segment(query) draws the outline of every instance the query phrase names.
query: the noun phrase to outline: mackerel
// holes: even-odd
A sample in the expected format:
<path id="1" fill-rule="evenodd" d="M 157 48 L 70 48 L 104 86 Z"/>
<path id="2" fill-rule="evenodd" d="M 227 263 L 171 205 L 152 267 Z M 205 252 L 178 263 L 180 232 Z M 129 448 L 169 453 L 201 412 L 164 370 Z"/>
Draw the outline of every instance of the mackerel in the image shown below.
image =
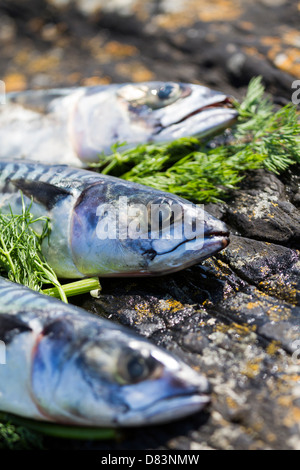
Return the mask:
<path id="1" fill-rule="evenodd" d="M 209 402 L 209 385 L 207 379 L 179 360 L 124 327 L 91 314 L 77 307 L 65 304 L 60 301 L 0 278 L 0 345 L 5 347 L 5 361 L 0 361 L 0 410 L 32 419 L 69 425 L 101 427 L 106 426 L 112 427 L 145 425 L 170 421 L 197 412 Z"/>
<path id="2" fill-rule="evenodd" d="M 29 91 L 10 93 L 6 94 L 6 104 L 0 107 L 0 158 L 13 159 L 25 158 L 48 164 L 66 164 L 78 167 L 87 167 L 89 162 L 98 162 L 100 157 L 112 153 L 112 146 L 118 143 L 126 143 L 125 149 L 149 142 L 164 142 L 187 136 L 195 136 L 202 137 L 216 133 L 231 125 L 236 120 L 238 113 L 233 107 L 231 97 L 203 86 L 183 83 L 165 82 L 146 82 L 134 84 L 114 84 L 114 85 Z"/>
<path id="3" fill-rule="evenodd" d="M 80 278 L 94 276 L 123 276 L 160 275 L 180 270 L 206 259 L 227 246 L 229 242 L 229 234 L 226 225 L 206 212 L 199 206 L 177 196 L 138 184 L 82 169 L 76 169 L 61 165 L 45 165 L 33 162 L 11 161 L 0 161 L 0 209 L 4 214 L 12 210 L 16 215 L 22 212 L 22 191 L 26 205 L 32 204 L 30 211 L 35 218 L 47 214 L 51 223 L 51 236 L 43 241 L 42 250 L 47 260 L 60 278 Z"/>

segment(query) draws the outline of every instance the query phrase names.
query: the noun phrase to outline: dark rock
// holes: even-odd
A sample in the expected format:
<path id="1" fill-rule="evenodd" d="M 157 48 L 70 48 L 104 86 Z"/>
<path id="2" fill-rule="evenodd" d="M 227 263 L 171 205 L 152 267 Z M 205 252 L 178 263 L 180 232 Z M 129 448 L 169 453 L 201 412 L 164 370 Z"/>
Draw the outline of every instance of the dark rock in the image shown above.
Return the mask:
<path id="1" fill-rule="evenodd" d="M 283 183 L 274 175 L 262 170 L 255 173 L 252 178 L 247 178 L 246 188 L 235 192 L 234 198 L 227 210 L 224 220 L 231 226 L 236 227 L 243 236 L 274 243 L 288 245 L 296 248 L 300 248 L 300 222 L 299 211 L 290 201 L 286 200 L 285 189 Z"/>
<path id="2" fill-rule="evenodd" d="M 232 236 L 230 246 L 219 257 L 222 261 L 226 262 L 237 275 L 248 283 L 254 285 L 260 290 L 268 294 L 273 294 L 278 298 L 289 301 L 291 304 L 300 305 L 300 270 L 299 255 L 296 251 L 283 246 L 255 240 L 243 237 L 238 237 Z"/>

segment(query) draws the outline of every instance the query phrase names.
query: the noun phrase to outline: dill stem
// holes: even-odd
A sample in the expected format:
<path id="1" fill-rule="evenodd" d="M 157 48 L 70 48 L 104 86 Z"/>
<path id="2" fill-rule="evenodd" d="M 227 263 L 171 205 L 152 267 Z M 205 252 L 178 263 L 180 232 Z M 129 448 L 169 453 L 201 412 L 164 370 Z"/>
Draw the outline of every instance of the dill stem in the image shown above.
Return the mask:
<path id="1" fill-rule="evenodd" d="M 58 290 L 59 294 L 60 297 L 63 302 L 68 303 L 68 301 L 67 297 L 63 288 L 60 284 L 56 284 L 55 282 L 56 288 Z"/>
<path id="2" fill-rule="evenodd" d="M 45 267 L 45 266 L 37 261 L 35 261 L 35 264 L 40 268 L 42 273 L 46 275 L 47 279 L 48 280 L 54 285 L 55 285 L 59 295 L 58 296 L 63 302 L 68 303 L 67 297 L 62 287 L 59 282 L 58 282 L 55 274 L 49 266 L 50 269 L 46 268 Z"/>
<path id="3" fill-rule="evenodd" d="M 100 172 L 103 174 L 109 174 L 110 171 L 114 169 L 113 168 L 119 163 L 117 160 L 113 160 Z"/>
<path id="4" fill-rule="evenodd" d="M 89 278 L 62 285 L 61 284 L 61 288 L 64 292 L 64 294 L 68 297 L 87 293 L 93 290 L 101 290 L 101 286 L 98 278 L 93 276 L 93 278 Z M 41 293 L 54 297 L 59 298 L 60 294 L 57 287 L 53 287 L 55 288 L 43 289 Z"/>

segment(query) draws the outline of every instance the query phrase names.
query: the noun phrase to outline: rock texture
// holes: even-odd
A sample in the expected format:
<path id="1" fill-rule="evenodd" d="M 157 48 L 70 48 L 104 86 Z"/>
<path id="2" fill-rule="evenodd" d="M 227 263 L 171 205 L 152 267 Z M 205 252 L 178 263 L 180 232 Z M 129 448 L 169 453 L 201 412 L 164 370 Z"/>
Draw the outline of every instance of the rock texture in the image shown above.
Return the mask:
<path id="1" fill-rule="evenodd" d="M 263 170 L 250 173 L 240 187 L 225 204 L 207 205 L 207 210 L 227 222 L 231 230 L 231 243 L 227 249 L 202 264 L 170 276 L 154 279 L 111 279 L 102 281 L 103 290 L 99 301 L 86 296 L 75 301 L 90 311 L 126 325 L 177 355 L 196 369 L 207 375 L 212 385 L 212 401 L 205 411 L 190 418 L 167 425 L 121 432 L 120 440 L 107 442 L 73 441 L 45 439 L 46 448 L 121 449 L 300 449 L 300 169 L 295 166 L 279 177 Z M 181 1 L 95 0 L 47 0 L 27 2 L 4 1 L 0 5 L 0 66 L 8 90 L 32 87 L 46 87 L 158 79 L 200 82 L 241 97 L 250 77 L 261 74 L 278 104 L 291 100 L 291 83 L 299 74 L 299 1 L 272 0 Z"/>
<path id="2" fill-rule="evenodd" d="M 269 90 L 279 103 L 290 101 L 292 95 L 291 84 L 300 74 L 299 0 L 178 0 L 174 1 L 164 0 L 37 0 L 2 0 L 0 9 L 1 78 L 5 80 L 8 90 L 32 88 L 131 81 L 143 81 L 155 79 L 199 82 L 236 95 L 238 99 L 243 94 L 251 76 L 262 75 Z"/>

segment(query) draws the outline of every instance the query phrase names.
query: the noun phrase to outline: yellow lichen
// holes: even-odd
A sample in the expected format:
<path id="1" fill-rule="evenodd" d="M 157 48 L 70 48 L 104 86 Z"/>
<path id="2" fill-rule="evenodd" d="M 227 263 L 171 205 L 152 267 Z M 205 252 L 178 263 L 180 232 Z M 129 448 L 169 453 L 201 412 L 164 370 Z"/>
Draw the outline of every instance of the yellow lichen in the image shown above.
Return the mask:
<path id="1" fill-rule="evenodd" d="M 279 46 L 275 46 L 269 50 L 268 55 L 269 59 L 271 59 L 276 67 L 283 71 L 287 72 L 296 77 L 300 77 L 300 50 L 295 47 L 291 47 L 283 49 Z"/>
<path id="2" fill-rule="evenodd" d="M 290 29 L 284 33 L 282 39 L 284 43 L 290 46 L 300 47 L 300 35 L 299 30 Z"/>
<path id="3" fill-rule="evenodd" d="M 261 44 L 265 45 L 266 46 L 272 46 L 281 44 L 282 41 L 280 37 L 276 36 L 263 36 L 265 37 L 261 37 L 260 40 Z"/>
<path id="4" fill-rule="evenodd" d="M 221 324 L 216 325 L 214 329 L 215 332 L 228 333 L 234 334 L 242 338 L 249 335 L 251 333 L 255 332 L 257 328 L 256 325 L 241 324 L 235 323 L 237 322 L 233 322 L 229 325 Z"/>
<path id="5" fill-rule="evenodd" d="M 279 397 L 277 401 L 280 406 L 289 407 L 292 405 L 292 401 L 293 401 L 291 396 L 286 396 L 282 395 L 284 396 Z"/>
<path id="6" fill-rule="evenodd" d="M 5 83 L 6 88 L 6 92 L 16 91 L 20 91 L 25 90 L 27 86 L 27 82 L 26 78 L 23 74 L 17 73 L 12 73 L 5 75 L 3 79 Z"/>
<path id="7" fill-rule="evenodd" d="M 240 22 L 239 23 L 239 27 L 246 31 L 253 31 L 255 29 L 255 25 L 251 22 L 247 21 L 242 21 Z"/>
<path id="8" fill-rule="evenodd" d="M 283 420 L 283 424 L 288 427 L 292 427 L 297 424 L 299 425 L 300 421 L 300 408 L 296 407 L 292 407 L 289 411 L 288 413 Z"/>
<path id="9" fill-rule="evenodd" d="M 194 24 L 198 21 L 209 22 L 220 22 L 236 20 L 238 18 L 242 15 L 243 11 L 240 0 L 216 0 L 212 2 L 209 0 L 203 0 L 200 2 L 197 0 L 186 0 L 182 2 L 181 8 L 171 11 L 166 11 L 161 14 L 155 16 L 152 21 L 159 27 L 170 30 L 175 30 L 180 28 L 192 26 Z M 250 27 L 248 23 L 246 27 Z"/>
<path id="10" fill-rule="evenodd" d="M 104 85 L 111 83 L 111 78 L 106 76 L 103 77 L 99 76 L 90 76 L 92 77 L 87 77 L 82 79 L 81 81 L 81 85 L 83 86 L 87 86 Z"/>
<path id="11" fill-rule="evenodd" d="M 281 347 L 280 342 L 274 340 L 267 346 L 266 351 L 269 355 L 273 355 L 276 354 Z"/>
<path id="12" fill-rule="evenodd" d="M 231 397 L 227 396 L 229 397 L 226 397 L 226 401 L 227 405 L 230 409 L 234 410 L 238 409 L 238 405 L 236 401 Z"/>
<path id="13" fill-rule="evenodd" d="M 270 442 L 272 443 L 276 441 L 277 437 L 276 435 L 272 433 L 268 433 L 266 437 L 269 443 Z"/>
<path id="14" fill-rule="evenodd" d="M 255 301 L 257 302 L 248 302 L 247 307 L 247 309 L 251 310 L 255 308 L 261 307 L 261 302 L 259 301 Z"/>
<path id="15" fill-rule="evenodd" d="M 261 364 L 262 360 L 259 358 L 256 359 L 250 361 L 245 364 L 245 365 L 242 369 L 242 373 L 251 379 L 256 377 L 260 372 Z"/>
<path id="16" fill-rule="evenodd" d="M 138 315 L 140 321 L 144 319 L 146 317 L 152 317 L 153 315 L 147 302 L 142 302 L 140 303 L 135 305 L 134 308 L 136 311 Z"/>
<path id="17" fill-rule="evenodd" d="M 104 47 L 104 53 L 106 53 L 119 59 L 119 58 L 137 55 L 139 51 L 136 47 L 128 44 L 121 43 L 117 41 L 109 41 Z"/>
<path id="18" fill-rule="evenodd" d="M 154 79 L 154 74 L 141 63 L 139 62 L 133 61 L 135 62 L 127 63 L 120 63 L 116 64 L 116 73 L 120 75 L 130 79 L 134 82 L 146 81 L 150 81 Z"/>
<path id="19" fill-rule="evenodd" d="M 169 311 L 176 312 L 183 309 L 185 307 L 180 302 L 173 299 L 168 299 L 166 300 L 160 300 L 159 303 L 159 309 L 163 311 Z"/>
<path id="20" fill-rule="evenodd" d="M 27 68 L 28 71 L 33 74 L 36 73 L 48 72 L 54 70 L 52 69 L 58 66 L 60 62 L 59 57 L 49 54 L 45 54 L 47 55 L 40 56 L 28 63 Z"/>
<path id="21" fill-rule="evenodd" d="M 22 48 L 24 49 L 21 49 L 15 54 L 14 59 L 14 63 L 19 66 L 22 67 L 27 65 L 30 59 L 30 52 L 29 48 Z"/>
<path id="22" fill-rule="evenodd" d="M 283 307 L 282 307 L 278 305 L 274 305 L 268 309 L 266 313 L 270 319 L 272 321 L 276 322 L 284 320 L 288 320 L 291 316 L 291 312 L 290 309 Z"/>

